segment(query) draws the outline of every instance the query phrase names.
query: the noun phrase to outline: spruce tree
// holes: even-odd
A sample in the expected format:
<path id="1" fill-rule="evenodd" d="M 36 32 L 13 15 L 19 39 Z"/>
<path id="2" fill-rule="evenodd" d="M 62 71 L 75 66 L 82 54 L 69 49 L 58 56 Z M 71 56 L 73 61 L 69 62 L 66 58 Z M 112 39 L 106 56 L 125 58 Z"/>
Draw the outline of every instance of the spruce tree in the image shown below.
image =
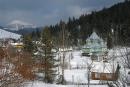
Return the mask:
<path id="1" fill-rule="evenodd" d="M 45 27 L 43 31 L 41 36 L 42 36 L 41 40 L 43 53 L 42 61 L 43 65 L 43 70 L 45 75 L 44 80 L 46 83 L 53 83 L 54 80 L 55 82 L 56 70 L 57 65 L 56 62 L 57 60 L 54 58 L 52 50 L 53 44 L 52 43 L 52 39 L 50 31 L 48 27 Z"/>
<path id="2" fill-rule="evenodd" d="M 112 35 L 109 33 L 107 36 L 107 48 L 110 49 L 113 47 Z"/>
<path id="3" fill-rule="evenodd" d="M 32 53 L 34 49 L 34 46 L 31 35 L 27 35 L 23 36 L 24 49 L 26 51 Z"/>

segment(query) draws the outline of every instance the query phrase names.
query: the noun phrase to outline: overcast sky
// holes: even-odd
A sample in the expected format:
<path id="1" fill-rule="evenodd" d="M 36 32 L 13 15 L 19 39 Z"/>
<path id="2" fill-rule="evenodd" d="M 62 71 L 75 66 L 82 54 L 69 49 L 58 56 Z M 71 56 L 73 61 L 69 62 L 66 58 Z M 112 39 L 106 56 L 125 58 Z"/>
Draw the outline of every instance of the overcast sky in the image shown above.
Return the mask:
<path id="1" fill-rule="evenodd" d="M 105 7 L 110 7 L 110 6 L 119 2 L 124 1 L 122 0 L 0 0 L 0 25 L 4 25 L 4 26 L 14 20 L 19 20 L 34 24 L 38 26 L 43 26 L 53 24 L 55 24 L 61 20 L 61 19 L 67 21 L 68 19 L 68 17 L 73 17 L 73 16 L 78 18 L 81 14 L 88 13 L 90 13 L 92 11 L 101 9 Z"/>

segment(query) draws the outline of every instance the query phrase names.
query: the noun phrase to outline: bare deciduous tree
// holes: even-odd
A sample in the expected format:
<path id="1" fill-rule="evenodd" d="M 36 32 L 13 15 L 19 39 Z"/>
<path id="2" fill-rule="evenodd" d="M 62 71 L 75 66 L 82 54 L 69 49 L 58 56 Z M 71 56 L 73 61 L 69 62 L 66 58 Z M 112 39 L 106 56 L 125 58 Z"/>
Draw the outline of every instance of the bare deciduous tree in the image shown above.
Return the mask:
<path id="1" fill-rule="evenodd" d="M 32 63 L 30 62 L 32 57 L 31 56 L 29 53 L 25 52 L 19 52 L 16 50 L 12 50 L 11 48 L 13 47 L 8 47 L 10 48 L 6 48 L 0 49 L 1 53 L 3 52 L 4 53 L 0 55 L 1 62 L 0 66 L 1 64 L 0 71 L 0 79 L 1 77 L 0 81 L 1 85 L 0 83 L 0 87 L 17 87 L 21 85 L 22 85 L 23 82 L 27 80 L 31 80 L 35 78 L 34 77 L 32 69 Z"/>

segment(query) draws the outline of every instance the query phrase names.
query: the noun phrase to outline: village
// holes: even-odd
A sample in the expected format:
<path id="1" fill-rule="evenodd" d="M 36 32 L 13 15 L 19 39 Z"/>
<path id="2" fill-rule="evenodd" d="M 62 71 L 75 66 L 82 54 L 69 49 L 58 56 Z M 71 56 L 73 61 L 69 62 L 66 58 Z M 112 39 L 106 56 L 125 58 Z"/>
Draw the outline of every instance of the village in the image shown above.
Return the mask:
<path id="1" fill-rule="evenodd" d="M 130 87 L 130 24 L 130 0 L 80 0 L 30 0 L 0 0 L 0 87 Z"/>
<path id="2" fill-rule="evenodd" d="M 121 81 L 122 78 L 126 78 L 126 84 L 129 84 L 130 78 L 130 69 L 125 68 L 124 66 L 124 62 L 126 55 L 127 51 L 126 48 L 115 47 L 115 48 L 110 50 L 108 49 L 107 48 L 107 42 L 105 42 L 101 37 L 100 38 L 94 30 L 91 35 L 86 40 L 86 44 L 82 46 L 79 46 L 81 47 L 79 50 L 79 47 L 74 48 L 59 48 L 58 50 L 54 50 L 53 48 L 53 52 L 57 52 L 55 54 L 55 58 L 60 60 L 59 65 L 56 69 L 57 71 L 57 78 L 60 78 L 61 80 L 61 76 L 64 75 L 65 84 L 70 85 L 90 85 L 90 87 L 93 85 L 96 85 L 102 87 L 107 87 L 108 83 L 110 84 L 114 81 L 116 81 L 118 80 L 117 84 L 122 85 L 124 84 Z M 1 40 L 1 48 L 5 50 L 9 48 L 14 49 L 15 47 L 16 51 L 21 52 L 24 45 L 22 41 L 20 36 L 19 34 L 19 39 L 17 35 L 17 34 L 12 37 L 7 39 Z M 37 76 L 37 81 L 41 81 L 44 76 L 43 73 L 35 73 Z M 35 55 L 39 55 L 39 53 L 37 52 L 33 54 Z M 63 61 L 63 57 L 64 59 L 64 67 L 62 65 Z M 1 74 L 3 72 L 2 68 L 1 70 Z M 30 83 L 36 85 L 35 81 L 34 83 Z M 17 36 L 17 39 L 14 37 Z M 26 87 L 30 87 L 29 85 Z M 125 51 L 126 53 L 124 53 Z M 64 68 L 64 70 L 62 69 Z M 2 62 L 1 63 L 2 65 Z"/>

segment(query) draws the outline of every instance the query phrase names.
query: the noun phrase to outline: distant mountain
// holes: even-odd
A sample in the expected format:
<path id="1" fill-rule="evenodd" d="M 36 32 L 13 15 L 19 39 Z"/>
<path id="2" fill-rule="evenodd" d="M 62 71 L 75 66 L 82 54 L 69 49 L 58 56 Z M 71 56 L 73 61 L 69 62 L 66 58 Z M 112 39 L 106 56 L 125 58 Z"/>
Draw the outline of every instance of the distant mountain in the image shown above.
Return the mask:
<path id="1" fill-rule="evenodd" d="M 0 28 L 10 32 L 16 33 L 22 35 L 31 34 L 29 33 L 36 32 L 38 29 L 39 32 L 42 31 L 42 27 L 37 27 L 33 24 L 25 22 L 19 20 L 15 20 L 13 21 L 6 25 L 8 26 L 6 28 L 0 27 Z"/>
<path id="2" fill-rule="evenodd" d="M 42 27 L 38 27 L 36 28 L 25 28 L 17 30 L 15 30 L 8 28 L 3 28 L 4 30 L 15 33 L 22 35 L 32 34 L 30 33 L 38 31 L 40 32 L 44 29 Z"/>
<path id="3" fill-rule="evenodd" d="M 25 28 L 36 28 L 36 26 L 30 23 L 24 22 L 19 20 L 15 20 L 13 21 L 8 24 L 7 25 L 8 29 L 17 31 Z"/>
<path id="4" fill-rule="evenodd" d="M 11 31 L 22 35 L 26 35 L 32 33 L 32 32 L 36 32 L 38 30 L 40 33 L 42 30 L 42 28 L 22 28 L 24 29 L 20 29 L 17 31 Z"/>
<path id="5" fill-rule="evenodd" d="M 0 30 L 0 39 L 8 39 L 9 38 L 14 39 L 18 39 L 22 36 L 21 35 L 11 32 L 1 29 Z"/>

